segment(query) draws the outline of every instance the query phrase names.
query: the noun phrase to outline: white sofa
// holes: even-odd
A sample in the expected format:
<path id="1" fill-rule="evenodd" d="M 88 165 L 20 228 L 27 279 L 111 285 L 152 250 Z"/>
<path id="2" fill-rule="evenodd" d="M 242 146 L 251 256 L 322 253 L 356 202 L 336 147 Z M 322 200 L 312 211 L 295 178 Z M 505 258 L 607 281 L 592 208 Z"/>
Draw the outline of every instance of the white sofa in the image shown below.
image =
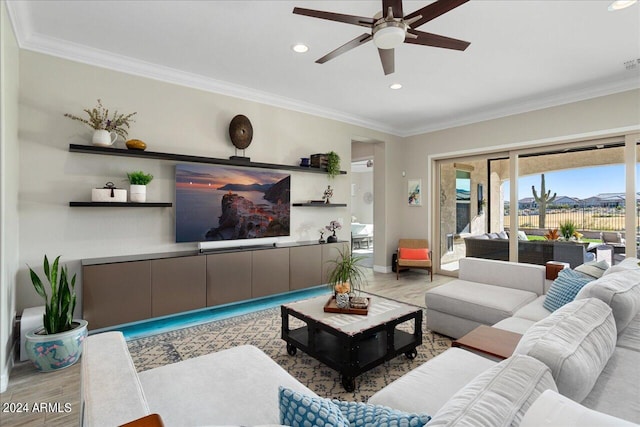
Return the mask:
<path id="1" fill-rule="evenodd" d="M 611 274 L 585 287 L 580 298 L 537 321 L 525 319 L 519 324 L 528 326 L 514 356 L 500 363 L 460 348 L 450 348 L 382 389 L 369 399 L 369 403 L 413 413 L 426 413 L 434 416 L 427 426 L 565 425 L 569 426 L 634 425 L 640 421 L 640 310 L 640 282 L 634 278 L 640 273 L 636 260 L 631 260 Z M 258 425 L 279 424 L 278 387 L 283 386 L 311 396 L 316 396 L 256 347 L 242 346 L 138 373 L 135 370 L 122 335 L 116 332 L 91 335 L 85 342 L 83 358 L 83 424 L 90 426 L 113 426 L 158 412 L 167 426 L 225 425 Z M 534 303 L 539 297 L 531 296 L 531 301 L 520 308 Z"/>

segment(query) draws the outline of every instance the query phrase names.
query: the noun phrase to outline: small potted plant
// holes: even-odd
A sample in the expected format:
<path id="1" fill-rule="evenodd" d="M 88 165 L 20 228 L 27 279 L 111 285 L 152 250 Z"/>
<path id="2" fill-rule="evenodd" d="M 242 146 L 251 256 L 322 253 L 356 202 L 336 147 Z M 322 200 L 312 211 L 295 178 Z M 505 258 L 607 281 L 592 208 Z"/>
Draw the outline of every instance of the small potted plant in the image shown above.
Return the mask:
<path id="1" fill-rule="evenodd" d="M 342 228 L 341 224 L 338 221 L 335 220 L 331 221 L 329 225 L 325 226 L 325 228 L 329 231 L 333 233 L 327 237 L 327 242 L 330 243 L 336 243 L 338 240 L 336 234 L 336 230 L 338 230 Z"/>
<path id="2" fill-rule="evenodd" d="M 348 251 L 346 247 L 342 249 L 338 248 L 338 255 L 336 259 L 327 261 L 332 267 L 328 277 L 328 284 L 331 290 L 335 293 L 337 298 L 337 294 L 349 294 L 355 291 L 359 291 L 365 286 L 367 281 L 363 271 L 359 264 L 365 257 L 359 256 L 355 256 Z M 335 302 L 338 303 L 338 298 Z"/>
<path id="3" fill-rule="evenodd" d="M 575 239 L 576 229 L 577 228 L 575 224 L 571 221 L 567 221 L 565 222 L 560 224 L 559 229 L 560 227 L 560 233 L 563 238 L 568 241 L 569 240 Z"/>
<path id="4" fill-rule="evenodd" d="M 340 174 L 340 157 L 335 151 L 330 151 L 327 155 L 327 172 L 330 178 L 332 178 Z"/>
<path id="5" fill-rule="evenodd" d="M 136 172 L 126 173 L 130 184 L 130 198 L 131 202 L 146 202 L 146 185 L 150 183 L 153 179 L 153 175 L 145 173 L 141 171 L 134 171 Z"/>
<path id="6" fill-rule="evenodd" d="M 119 113 L 116 109 L 110 117 L 109 110 L 104 108 L 100 99 L 97 99 L 98 105 L 90 110 L 88 109 L 82 110 L 88 114 L 89 118 L 85 119 L 68 113 L 64 114 L 64 116 L 85 124 L 91 127 L 94 131 L 92 139 L 92 144 L 100 146 L 109 146 L 113 144 L 119 136 L 126 140 L 128 135 L 128 130 L 130 127 L 130 123 L 134 121 L 133 117 L 136 112 L 127 115 Z"/>
<path id="7" fill-rule="evenodd" d="M 25 335 L 26 352 L 36 368 L 43 372 L 48 372 L 61 369 L 72 365 L 79 359 L 82 353 L 82 344 L 87 335 L 87 321 L 79 319 L 73 320 L 73 314 L 76 303 L 75 285 L 76 275 L 74 274 L 69 284 L 67 266 L 59 268 L 59 255 L 50 266 L 47 256 L 45 255 L 43 265 L 44 273 L 49 284 L 48 292 L 39 276 L 29 267 L 30 277 L 35 290 L 45 303 L 45 312 L 43 316 L 43 327 L 29 332 Z"/>

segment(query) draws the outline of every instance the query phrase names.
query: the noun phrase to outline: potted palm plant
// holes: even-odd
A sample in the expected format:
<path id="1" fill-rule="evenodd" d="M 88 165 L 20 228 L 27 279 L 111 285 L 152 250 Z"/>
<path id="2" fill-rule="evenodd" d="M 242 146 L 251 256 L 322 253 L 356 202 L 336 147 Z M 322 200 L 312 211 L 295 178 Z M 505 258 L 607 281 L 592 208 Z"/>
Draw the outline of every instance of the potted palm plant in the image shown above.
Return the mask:
<path id="1" fill-rule="evenodd" d="M 80 319 L 72 319 L 76 303 L 75 285 L 76 275 L 74 274 L 69 284 L 67 266 L 59 267 L 59 255 L 50 266 L 47 256 L 45 255 L 43 265 L 45 275 L 48 282 L 48 290 L 33 269 L 29 267 L 31 281 L 37 293 L 45 301 L 45 312 L 43 316 L 43 327 L 31 331 L 26 334 L 26 352 L 33 364 L 39 371 L 46 372 L 62 369 L 72 365 L 80 358 L 82 351 L 82 344 L 87 335 L 87 321 Z"/>
<path id="2" fill-rule="evenodd" d="M 350 294 L 360 290 L 365 286 L 367 281 L 363 271 L 359 264 L 364 258 L 363 256 L 355 256 L 349 252 L 346 247 L 342 249 L 338 248 L 338 255 L 335 259 L 327 261 L 332 267 L 328 279 L 328 284 L 330 288 L 334 293 L 336 298 L 336 305 L 340 308 L 349 308 L 349 298 Z"/>

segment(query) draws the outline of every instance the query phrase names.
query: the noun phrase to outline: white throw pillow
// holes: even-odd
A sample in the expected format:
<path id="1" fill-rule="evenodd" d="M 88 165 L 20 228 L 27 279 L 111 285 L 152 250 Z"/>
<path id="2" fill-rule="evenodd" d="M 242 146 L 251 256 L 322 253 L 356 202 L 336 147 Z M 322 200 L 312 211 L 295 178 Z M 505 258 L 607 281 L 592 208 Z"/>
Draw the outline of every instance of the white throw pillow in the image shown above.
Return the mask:
<path id="1" fill-rule="evenodd" d="M 536 399 L 546 390 L 558 391 L 548 367 L 536 359 L 522 355 L 515 355 L 488 369 L 479 375 L 447 401 L 428 423 L 428 427 L 441 426 L 518 426 L 524 415 Z"/>
<path id="2" fill-rule="evenodd" d="M 546 318 L 534 324 L 524 335 L 515 349 L 514 354 L 525 354 L 533 357 L 544 363 L 550 368 L 560 393 L 580 403 L 588 395 L 613 352 L 616 344 L 616 325 L 610 307 L 598 299 L 590 298 L 573 301 L 560 308 Z"/>

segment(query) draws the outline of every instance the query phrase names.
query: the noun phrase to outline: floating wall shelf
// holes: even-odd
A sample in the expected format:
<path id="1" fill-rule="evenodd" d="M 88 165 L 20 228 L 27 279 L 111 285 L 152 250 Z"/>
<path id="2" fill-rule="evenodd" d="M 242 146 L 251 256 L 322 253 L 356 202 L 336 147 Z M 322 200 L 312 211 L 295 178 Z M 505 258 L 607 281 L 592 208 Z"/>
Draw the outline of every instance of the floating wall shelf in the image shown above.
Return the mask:
<path id="1" fill-rule="evenodd" d="M 297 207 L 320 207 L 324 208 L 339 207 L 346 207 L 347 205 L 348 204 L 338 203 L 328 203 L 330 204 L 324 203 L 292 203 L 292 206 Z"/>
<path id="2" fill-rule="evenodd" d="M 167 160 L 182 162 L 214 164 L 250 167 L 255 168 L 287 170 L 314 173 L 327 174 L 326 168 L 317 168 L 255 162 L 217 158 L 157 152 L 105 147 L 75 144 L 69 144 L 69 151 L 82 153 L 132 157 L 141 158 Z M 346 171 L 340 171 L 340 174 L 346 174 Z"/>
<path id="3" fill-rule="evenodd" d="M 74 207 L 171 207 L 174 205 L 170 202 L 75 202 L 71 201 L 73 202 L 69 202 L 69 206 Z"/>

